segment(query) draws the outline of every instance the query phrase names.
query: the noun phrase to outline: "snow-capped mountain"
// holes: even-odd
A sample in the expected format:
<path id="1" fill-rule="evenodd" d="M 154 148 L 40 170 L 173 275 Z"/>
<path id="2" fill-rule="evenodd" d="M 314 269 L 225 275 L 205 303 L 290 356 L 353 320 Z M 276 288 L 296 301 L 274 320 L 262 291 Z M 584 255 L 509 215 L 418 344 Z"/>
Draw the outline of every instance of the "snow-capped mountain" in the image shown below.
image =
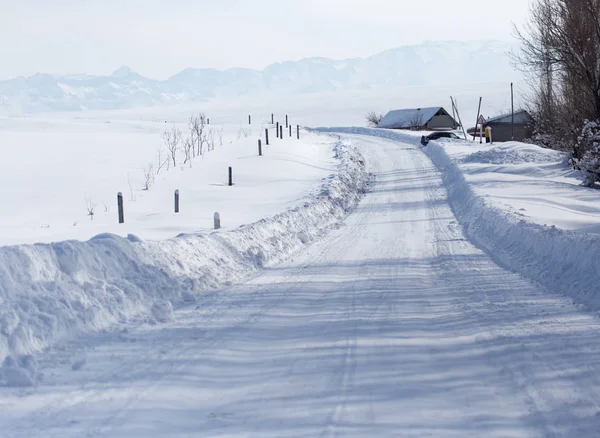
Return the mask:
<path id="1" fill-rule="evenodd" d="M 119 109 L 177 102 L 196 101 L 266 92 L 288 93 L 305 93 L 398 86 L 457 85 L 457 84 L 508 81 L 518 76 L 510 64 L 509 53 L 514 47 L 511 43 L 496 41 L 452 42 L 427 42 L 427 43 L 388 50 L 367 58 L 358 58 L 339 61 L 323 58 L 313 58 L 272 64 L 261 71 L 238 68 L 225 70 L 189 68 L 163 81 L 155 80 L 142 76 L 127 67 L 121 67 L 109 76 L 72 75 L 62 76 L 40 74 L 0 82 L 0 113 L 9 114 L 32 113 L 48 111 L 76 111 L 88 109 Z"/>

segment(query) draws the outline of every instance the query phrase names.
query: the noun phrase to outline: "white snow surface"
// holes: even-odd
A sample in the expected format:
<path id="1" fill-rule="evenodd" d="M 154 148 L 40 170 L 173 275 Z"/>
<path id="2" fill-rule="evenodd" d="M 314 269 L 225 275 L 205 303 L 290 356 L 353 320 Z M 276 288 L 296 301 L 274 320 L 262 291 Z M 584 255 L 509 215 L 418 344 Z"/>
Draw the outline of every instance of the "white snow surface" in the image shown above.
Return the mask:
<path id="1" fill-rule="evenodd" d="M 184 154 L 178 153 L 176 167 L 164 168 L 156 175 L 149 191 L 144 190 L 144 169 L 150 162 L 158 170 L 158 149 L 162 148 L 162 162 L 168 155 L 161 138 L 162 132 L 175 124 L 187 136 L 187 120 L 191 112 L 172 122 L 134 120 L 132 113 L 127 120 L 94 120 L 69 117 L 0 119 L 0 148 L 3 158 L 0 162 L 0 245 L 15 245 L 25 243 L 46 243 L 72 239 L 87 240 L 101 233 L 108 232 L 125 237 L 132 234 L 145 240 L 167 239 L 183 233 L 190 234 L 212 229 L 214 212 L 220 212 L 224 229 L 231 229 L 269 217 L 310 200 L 324 180 L 337 173 L 339 163 L 334 159 L 331 139 L 306 135 L 303 130 L 299 141 L 296 137 L 296 124 L 291 139 L 287 130 L 283 139 L 275 138 L 274 128 L 257 117 L 253 125 L 238 123 L 216 123 L 215 119 L 205 129 L 214 133 L 215 149 L 183 165 Z M 124 193 L 125 224 L 117 224 L 117 192 Z M 174 214 L 174 190 L 180 190 L 180 214 Z M 234 187 L 228 187 L 228 169 L 232 166 Z M 258 138 L 263 140 L 263 157 L 258 157 Z M 94 207 L 93 221 L 88 214 L 88 203 Z M 265 143 L 265 129 L 269 129 L 270 145 Z"/>
<path id="2" fill-rule="evenodd" d="M 222 183 L 217 189 L 241 191 L 226 200 L 237 202 L 236 206 L 221 209 L 223 221 L 237 222 L 247 220 L 246 224 L 234 229 L 188 233 L 165 240 L 143 240 L 133 235 L 123 237 L 108 233 L 99 234 L 88 241 L 70 240 L 48 244 L 22 245 L 0 247 L 0 360 L 9 355 L 21 355 L 39 351 L 61 339 L 88 331 L 97 331 L 140 315 L 146 315 L 154 321 L 163 322 L 171 319 L 172 307 L 192 303 L 208 289 L 241 281 L 261 269 L 286 258 L 336 225 L 357 203 L 368 181 L 361 156 L 350 147 L 329 137 L 312 135 L 304 144 L 305 149 L 319 149 L 332 159 L 318 171 L 329 176 L 320 183 L 314 177 L 315 164 L 301 155 L 302 143 L 297 143 L 293 151 L 277 150 L 276 145 L 265 150 L 272 158 L 260 163 L 250 154 L 237 162 L 237 170 L 247 161 L 253 162 L 253 173 L 238 172 L 238 186 L 231 188 Z M 314 185 L 308 194 L 297 193 L 302 177 Z M 252 223 L 251 219 L 275 208 L 277 213 Z M 171 227 L 168 231 L 172 236 L 180 225 L 170 215 Z M 293 148 L 291 143 L 277 146 Z M 287 177 L 281 172 L 291 172 Z"/>
<path id="3" fill-rule="evenodd" d="M 576 302 L 594 310 L 600 310 L 600 190 L 581 187 L 581 175 L 569 168 L 564 154 L 524 143 L 512 142 L 487 145 L 472 141 L 431 141 L 423 150 L 442 173 L 453 211 L 468 237 L 492 256 L 496 262 L 571 298 Z M 321 128 L 322 132 L 354 133 L 385 138 L 418 146 L 422 133 L 363 128 Z"/>
<path id="4" fill-rule="evenodd" d="M 58 343 L 38 357 L 40 380 L 33 388 L 0 388 L 0 436 L 8 438 L 71 437 L 151 438 L 156 437 L 423 437 L 596 437 L 600 428 L 600 321 L 561 295 L 497 264 L 494 258 L 471 243 L 488 244 L 481 236 L 515 242 L 506 211 L 496 211 L 499 231 L 491 234 L 483 221 L 489 220 L 493 207 L 483 204 L 440 145 L 432 143 L 426 152 L 446 168 L 441 173 L 412 138 L 401 142 L 395 133 L 382 133 L 393 140 L 344 134 L 343 140 L 358 148 L 376 182 L 340 226 L 281 264 L 270 264 L 249 282 L 203 295 L 193 305 L 174 311 L 174 320 L 157 325 L 141 320 L 106 332 L 84 335 L 69 343 Z M 265 246 L 300 242 L 284 228 L 289 225 L 330 216 L 332 205 L 342 218 L 344 196 L 355 193 L 364 171 L 350 148 L 343 147 L 348 173 L 342 172 L 335 186 L 349 188 L 340 198 L 323 197 L 311 207 L 241 230 L 203 238 L 168 240 L 177 251 L 164 251 L 158 246 L 107 237 L 77 246 L 97 245 L 94 255 L 123 248 L 134 253 L 173 259 L 164 263 L 165 275 L 142 286 L 153 292 L 156 283 L 175 289 L 167 280 L 179 260 L 194 273 L 201 270 L 195 253 L 225 240 L 239 249 L 244 241 L 255 264 L 264 265 Z M 557 236 L 538 226 L 515 222 L 525 238 L 538 230 L 548 240 Z M 124 282 L 152 267 L 139 260 Z M 300 230 L 311 238 L 313 225 Z M 222 267 L 226 272 L 234 264 L 225 259 Z"/>

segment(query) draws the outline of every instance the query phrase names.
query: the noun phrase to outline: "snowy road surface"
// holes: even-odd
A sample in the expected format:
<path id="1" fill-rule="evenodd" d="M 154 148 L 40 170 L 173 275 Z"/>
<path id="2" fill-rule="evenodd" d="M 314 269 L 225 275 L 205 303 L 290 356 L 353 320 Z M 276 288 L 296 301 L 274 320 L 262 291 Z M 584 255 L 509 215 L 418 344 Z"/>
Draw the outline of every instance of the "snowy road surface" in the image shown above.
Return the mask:
<path id="1" fill-rule="evenodd" d="M 568 301 L 496 265 L 490 257 L 466 241 L 450 209 L 439 175 L 427 157 L 414 147 L 377 138 L 350 137 L 361 150 L 378 181 L 343 226 L 284 265 L 272 268 L 248 283 L 210 295 L 196 307 L 178 311 L 174 322 L 155 326 L 141 325 L 112 333 L 85 337 L 39 359 L 45 377 L 39 387 L 28 390 L 0 389 L 0 437 L 62 437 L 385 437 L 600 437 L 600 322 Z"/>

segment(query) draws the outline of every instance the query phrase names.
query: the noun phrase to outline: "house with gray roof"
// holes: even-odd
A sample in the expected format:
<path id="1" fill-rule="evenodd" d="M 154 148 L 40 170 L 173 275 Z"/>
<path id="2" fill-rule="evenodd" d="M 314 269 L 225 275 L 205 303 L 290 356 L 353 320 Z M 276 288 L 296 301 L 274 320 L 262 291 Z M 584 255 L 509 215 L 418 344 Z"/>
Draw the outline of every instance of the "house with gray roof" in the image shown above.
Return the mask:
<path id="1" fill-rule="evenodd" d="M 511 141 L 513 132 L 512 123 L 512 114 L 510 113 L 487 119 L 486 126 L 492 127 L 492 137 L 494 142 L 498 142 Z M 531 137 L 533 133 L 534 121 L 530 114 L 524 110 L 519 110 L 514 113 L 514 141 L 522 141 Z"/>
<path id="2" fill-rule="evenodd" d="M 377 128 L 394 129 L 431 130 L 448 130 L 455 129 L 459 126 L 456 120 L 442 107 L 430 107 L 428 108 L 404 109 L 390 111 L 381 121 L 378 125 Z"/>

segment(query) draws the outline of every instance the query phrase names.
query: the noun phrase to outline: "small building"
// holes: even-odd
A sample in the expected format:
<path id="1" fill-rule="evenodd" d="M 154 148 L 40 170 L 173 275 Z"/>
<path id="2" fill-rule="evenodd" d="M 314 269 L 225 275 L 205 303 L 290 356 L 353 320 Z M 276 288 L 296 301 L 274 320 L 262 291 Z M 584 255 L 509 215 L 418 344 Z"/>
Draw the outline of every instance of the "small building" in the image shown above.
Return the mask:
<path id="1" fill-rule="evenodd" d="M 404 109 L 390 111 L 381 121 L 377 127 L 388 129 L 433 130 L 450 130 L 455 129 L 459 126 L 456 120 L 442 107 L 432 107 L 428 108 Z"/>
<path id="2" fill-rule="evenodd" d="M 503 142 L 513 140 L 512 127 L 512 114 L 510 113 L 487 119 L 487 122 L 484 127 L 488 126 L 492 128 L 492 138 L 494 142 Z M 519 110 L 514 113 L 514 141 L 522 141 L 531 137 L 533 133 L 534 121 L 530 114 L 524 110 Z"/>

